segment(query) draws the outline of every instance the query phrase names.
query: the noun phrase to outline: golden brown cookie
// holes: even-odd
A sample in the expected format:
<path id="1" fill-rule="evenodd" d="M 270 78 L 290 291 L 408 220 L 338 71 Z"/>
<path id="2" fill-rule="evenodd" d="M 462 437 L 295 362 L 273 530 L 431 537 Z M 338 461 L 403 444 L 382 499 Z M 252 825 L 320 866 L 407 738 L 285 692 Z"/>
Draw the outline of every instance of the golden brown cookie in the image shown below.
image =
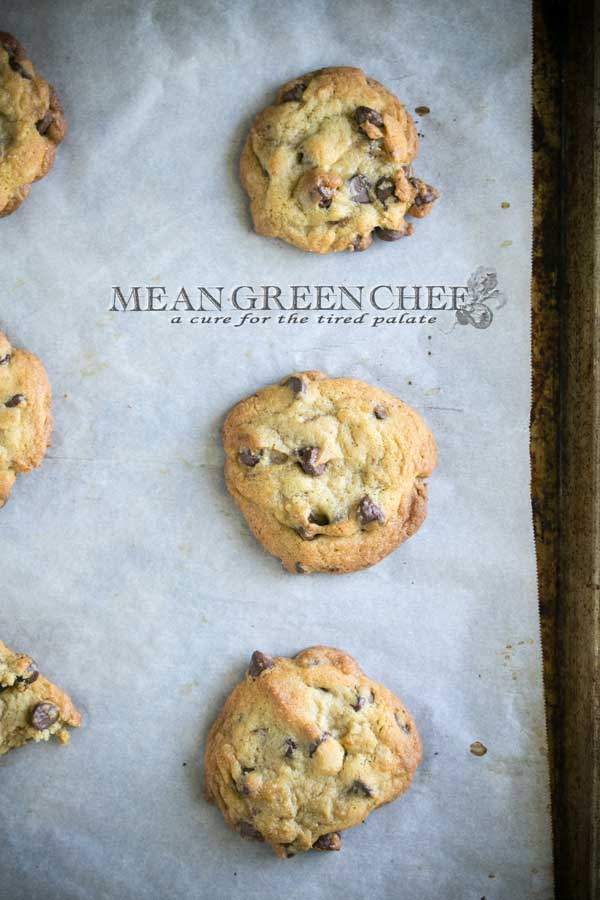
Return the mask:
<path id="1" fill-rule="evenodd" d="M 57 147 L 65 136 L 67 123 L 56 91 L 35 70 L 18 41 L 8 33 L 0 32 L 0 217 L 8 215 L 17 209 L 28 194 L 32 183 L 47 174 L 53 164 Z"/>
<path id="2" fill-rule="evenodd" d="M 422 754 L 420 740 L 413 720 L 399 699 L 390 691 L 365 676 L 354 659 L 342 651 L 324 646 L 307 649 L 291 659 L 254 652 L 245 679 L 230 694 L 210 731 L 205 752 L 205 797 L 220 809 L 227 823 L 244 837 L 269 842 L 278 856 L 285 858 L 310 849 L 330 851 L 341 849 L 341 831 L 363 822 L 374 809 L 399 797 L 409 786 Z"/>
<path id="3" fill-rule="evenodd" d="M 77 727 L 81 725 L 82 718 L 67 695 L 41 675 L 34 659 L 24 654 L 16 654 L 0 641 L 0 755 L 29 741 L 47 741 L 53 734 L 63 745 L 69 741 L 67 726 Z"/>
<path id="4" fill-rule="evenodd" d="M 26 472 L 40 465 L 48 447 L 53 426 L 51 411 L 51 389 L 44 367 L 38 358 L 29 352 L 12 348 L 5 334 L 0 331 L 0 508 L 4 505 L 9 495 L 18 472 Z"/>
<path id="5" fill-rule="evenodd" d="M 242 184 L 249 196 L 255 229 L 259 234 L 282 239 L 302 249 L 318 253 L 345 250 L 364 250 L 371 244 L 373 233 L 389 242 L 412 234 L 413 226 L 405 221 L 406 214 L 422 219 L 431 209 L 439 194 L 436 189 L 412 175 L 412 162 L 419 148 L 416 126 L 404 107 L 392 93 L 357 67 L 333 67 L 307 73 L 281 87 L 276 104 L 265 109 L 255 120 L 243 150 L 240 166 Z"/>
<path id="6" fill-rule="evenodd" d="M 226 418 L 223 433 L 226 456 L 225 473 L 227 486 L 256 537 L 270 553 L 280 558 L 288 571 L 301 574 L 313 572 L 347 573 L 373 565 L 414 534 L 426 517 L 427 487 L 423 480 L 436 468 L 437 452 L 433 437 L 421 417 L 401 400 L 375 387 L 351 378 L 332 378 L 320 372 L 298 372 L 238 403 Z"/>

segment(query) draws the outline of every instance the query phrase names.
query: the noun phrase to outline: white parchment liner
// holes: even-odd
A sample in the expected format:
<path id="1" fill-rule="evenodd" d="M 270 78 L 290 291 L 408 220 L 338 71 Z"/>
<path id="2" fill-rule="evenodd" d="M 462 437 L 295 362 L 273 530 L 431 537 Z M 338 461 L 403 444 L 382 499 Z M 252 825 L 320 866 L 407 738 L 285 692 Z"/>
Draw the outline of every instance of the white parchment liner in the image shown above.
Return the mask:
<path id="1" fill-rule="evenodd" d="M 551 853 L 539 631 L 529 486 L 531 157 L 530 152 L 531 23 L 528 3 L 488 0 L 409 3 L 319 2 L 23 2 L 4 0 L 1 26 L 17 35 L 61 95 L 72 127 L 54 168 L 17 213 L 2 222 L 0 328 L 44 359 L 55 390 L 56 434 L 43 470 L 21 478 L 0 517 L 1 635 L 11 646 L 31 652 L 49 675 L 71 692 L 87 718 L 68 748 L 31 746 L 0 761 L 0 896 L 13 899 L 130 898 L 376 898 L 530 900 L 551 898 Z M 430 518 L 416 537 L 370 571 L 344 577 L 291 577 L 257 545 L 224 488 L 219 433 L 225 413 L 239 398 L 302 367 L 359 377 L 401 396 L 424 415 L 439 442 L 440 464 L 430 483 Z M 407 703 L 422 733 L 426 756 L 409 793 L 345 836 L 343 852 L 278 861 L 265 847 L 241 841 L 201 798 L 200 750 L 207 729 L 254 649 L 285 655 L 320 641 L 342 647 Z M 394 90 L 410 110 L 427 105 L 416 172 L 442 190 L 439 206 L 408 241 L 322 258 L 253 235 L 237 174 L 239 151 L 250 122 L 284 80 L 321 65 L 356 64 Z M 348 284 L 462 285 L 479 265 L 495 269 L 506 303 L 487 330 L 460 325 L 447 313 L 433 326 L 264 325 L 255 327 L 169 325 L 169 315 L 108 312 L 111 285 L 163 285 L 173 294 L 181 285 Z M 489 749 L 480 759 L 468 751 L 477 739 Z"/>

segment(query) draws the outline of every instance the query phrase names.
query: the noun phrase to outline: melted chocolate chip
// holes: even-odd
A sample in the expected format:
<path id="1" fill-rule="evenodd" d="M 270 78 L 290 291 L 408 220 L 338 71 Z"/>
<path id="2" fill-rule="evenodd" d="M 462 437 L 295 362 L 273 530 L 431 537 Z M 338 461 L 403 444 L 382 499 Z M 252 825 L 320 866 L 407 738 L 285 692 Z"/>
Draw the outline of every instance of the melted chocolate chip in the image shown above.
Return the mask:
<path id="1" fill-rule="evenodd" d="M 297 574 L 306 574 L 308 573 L 308 569 L 301 563 L 296 561 L 295 566 L 295 570 Z M 311 539 L 313 538 L 308 538 Z"/>
<path id="2" fill-rule="evenodd" d="M 31 724 L 37 731 L 42 731 L 50 727 L 55 724 L 59 717 L 59 709 L 53 704 L 47 701 L 45 701 L 36 705 L 32 711 L 30 717 Z"/>
<path id="3" fill-rule="evenodd" d="M 275 664 L 273 658 L 259 651 L 254 651 L 252 655 L 248 671 L 248 674 L 252 677 L 258 677 L 263 672 L 274 667 Z"/>
<path id="4" fill-rule="evenodd" d="M 27 401 L 26 398 L 23 394 L 16 394 L 4 403 L 5 407 L 12 408 L 16 407 Z"/>
<path id="5" fill-rule="evenodd" d="M 437 196 L 437 192 L 432 187 L 421 180 L 420 179 L 411 177 L 409 180 L 416 189 L 417 193 L 413 201 L 414 205 L 418 207 L 422 207 L 428 205 L 436 200 Z"/>
<path id="6" fill-rule="evenodd" d="M 329 517 L 324 513 L 317 511 L 311 511 L 308 517 L 308 522 L 320 526 L 325 526 L 330 524 Z"/>
<path id="7" fill-rule="evenodd" d="M 239 822 L 239 832 L 242 837 L 259 841 L 264 841 L 262 834 L 249 823 L 245 822 Z"/>
<path id="8" fill-rule="evenodd" d="M 321 851 L 339 851 L 341 848 L 341 836 L 339 832 L 332 832 L 332 833 L 321 835 L 313 845 L 313 849 Z"/>
<path id="9" fill-rule="evenodd" d="M 348 248 L 355 252 L 359 252 L 363 251 L 367 249 L 368 245 L 363 242 L 363 236 L 359 234 L 355 237 L 351 243 Z"/>
<path id="10" fill-rule="evenodd" d="M 389 199 L 396 200 L 395 193 L 395 184 L 393 179 L 388 176 L 382 176 L 377 182 L 375 186 L 375 193 L 378 200 L 385 206 L 385 201 Z"/>
<path id="11" fill-rule="evenodd" d="M 351 793 L 361 796 L 370 797 L 374 794 L 371 788 L 363 782 L 359 780 L 355 780 L 350 790 Z"/>
<path id="12" fill-rule="evenodd" d="M 366 106 L 359 106 L 355 112 L 355 119 L 358 125 L 361 126 L 366 123 L 372 124 L 378 128 L 383 128 L 384 126 L 383 119 L 380 113 L 374 109 Z"/>
<path id="13" fill-rule="evenodd" d="M 302 152 L 298 152 L 297 155 L 297 162 L 300 164 L 302 164 L 304 160 L 304 153 Z"/>
<path id="14" fill-rule="evenodd" d="M 365 525 L 375 521 L 382 523 L 385 521 L 385 516 L 380 507 L 379 508 L 367 494 L 360 501 L 358 507 L 358 518 L 361 524 Z"/>
<path id="15" fill-rule="evenodd" d="M 248 449 L 241 449 L 238 454 L 240 462 L 249 467 L 253 467 L 257 465 L 260 461 L 262 455 L 262 451 L 252 451 Z"/>
<path id="16" fill-rule="evenodd" d="M 0 366 L 8 365 L 10 361 L 11 357 L 11 353 L 7 353 L 5 356 L 0 358 Z"/>
<path id="17" fill-rule="evenodd" d="M 351 199 L 355 202 L 361 204 L 366 204 L 371 203 L 369 192 L 371 185 L 367 178 L 363 174 L 358 173 L 350 180 L 349 185 L 351 193 Z"/>
<path id="18" fill-rule="evenodd" d="M 304 82 L 298 82 L 289 89 L 282 95 L 281 100 L 283 102 L 287 102 L 300 101 L 307 86 Z"/>
<path id="19" fill-rule="evenodd" d="M 297 744 L 292 738 L 287 738 L 285 742 L 286 748 L 284 755 L 286 758 L 290 758 L 294 756 L 294 752 L 297 748 Z"/>
<path id="20" fill-rule="evenodd" d="M 50 127 L 53 121 L 53 115 L 49 110 L 42 118 L 36 122 L 36 129 L 40 135 L 45 135 Z"/>
<path id="21" fill-rule="evenodd" d="M 358 695 L 356 703 L 351 705 L 354 710 L 358 712 L 360 710 L 365 706 L 367 702 L 373 703 L 375 699 L 373 692 L 371 691 L 368 697 L 362 695 Z"/>
<path id="22" fill-rule="evenodd" d="M 292 390 L 296 396 L 306 393 L 306 384 L 305 380 L 300 377 L 296 376 L 291 376 L 284 382 L 284 386 L 289 386 Z"/>
<path id="23" fill-rule="evenodd" d="M 387 418 L 388 414 L 386 408 L 380 405 L 375 406 L 373 411 L 375 416 L 378 420 L 383 420 Z"/>
<path id="24" fill-rule="evenodd" d="M 38 678 L 40 674 L 39 669 L 36 662 L 32 658 L 27 668 L 21 676 L 17 680 L 25 684 L 31 684 L 35 682 Z"/>
<path id="25" fill-rule="evenodd" d="M 332 203 L 332 200 L 336 190 L 332 188 L 325 185 L 317 185 L 317 192 L 321 198 L 318 204 L 319 208 L 329 209 Z"/>
<path id="26" fill-rule="evenodd" d="M 406 236 L 406 232 L 392 229 L 388 228 L 383 228 L 379 227 L 375 229 L 379 238 L 385 241 L 391 242 L 399 240 Z"/>
<path id="27" fill-rule="evenodd" d="M 404 722 L 400 719 L 399 714 L 395 711 L 394 715 L 396 722 L 401 730 L 406 734 L 410 734 L 411 731 L 410 724 Z"/>
<path id="28" fill-rule="evenodd" d="M 320 738 L 315 742 L 309 745 L 309 756 L 313 757 L 318 747 L 328 739 L 332 736 L 329 732 L 323 732 Z"/>
<path id="29" fill-rule="evenodd" d="M 9 65 L 11 69 L 19 74 L 23 78 L 27 80 L 32 80 L 33 76 L 19 63 L 9 50 Z"/>
<path id="30" fill-rule="evenodd" d="M 305 473 L 314 476 L 319 476 L 323 474 L 326 468 L 325 464 L 315 462 L 321 449 L 314 447 L 297 448 L 296 453 L 301 467 Z"/>

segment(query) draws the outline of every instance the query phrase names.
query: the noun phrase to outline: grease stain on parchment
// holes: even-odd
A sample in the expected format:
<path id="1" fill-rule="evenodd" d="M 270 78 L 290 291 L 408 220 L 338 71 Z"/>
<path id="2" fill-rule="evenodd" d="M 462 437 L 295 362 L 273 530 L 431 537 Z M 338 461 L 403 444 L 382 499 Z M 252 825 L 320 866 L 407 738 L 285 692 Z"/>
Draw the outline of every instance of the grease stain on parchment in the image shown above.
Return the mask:
<path id="1" fill-rule="evenodd" d="M 98 359 L 93 353 L 84 354 L 84 359 L 88 361 L 86 366 L 80 370 L 81 377 L 93 377 L 99 374 L 104 370 L 108 369 L 109 367 L 108 363 Z"/>

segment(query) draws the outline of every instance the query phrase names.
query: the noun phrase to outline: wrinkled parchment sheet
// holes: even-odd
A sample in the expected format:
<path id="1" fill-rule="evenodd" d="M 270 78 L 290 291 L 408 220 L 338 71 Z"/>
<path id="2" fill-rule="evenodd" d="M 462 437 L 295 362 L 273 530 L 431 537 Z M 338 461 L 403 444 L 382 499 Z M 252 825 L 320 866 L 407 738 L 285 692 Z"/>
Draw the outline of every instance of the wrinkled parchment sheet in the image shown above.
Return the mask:
<path id="1" fill-rule="evenodd" d="M 0 635 L 12 647 L 32 653 L 47 674 L 72 693 L 86 720 L 67 748 L 31 745 L 0 760 L 0 896 L 12 900 L 187 900 L 191 898 L 382 900 L 548 900 L 552 895 L 549 802 L 536 581 L 529 484 L 531 159 L 530 154 L 531 23 L 528 3 L 491 0 L 405 2 L 104 2 L 4 0 L 1 19 L 62 96 L 71 129 L 52 170 L 17 213 L 1 222 L 0 328 L 44 360 L 54 388 L 56 432 L 43 469 L 19 478 L 0 520 L 2 580 Z M 423 414 L 439 442 L 440 466 L 430 480 L 429 518 L 417 535 L 375 568 L 348 576 L 292 577 L 256 543 L 223 486 L 220 428 L 230 406 L 258 388 L 305 367 L 364 379 L 401 397 Z M 424 759 L 409 793 L 345 835 L 343 852 L 277 860 L 265 846 L 240 840 L 201 797 L 201 751 L 208 728 L 254 649 L 288 655 L 317 642 L 343 647 L 373 676 L 405 700 L 423 736 Z M 368 252 L 319 257 L 253 234 L 237 171 L 241 146 L 252 119 L 285 80 L 322 65 L 356 64 L 394 90 L 411 111 L 425 105 L 416 173 L 440 188 L 442 199 L 409 241 L 375 244 Z M 493 267 L 506 302 L 487 329 L 460 325 L 449 312 L 431 326 L 317 324 L 244 326 L 172 325 L 168 314 L 110 313 L 111 285 L 161 285 L 172 295 L 183 285 L 463 285 L 477 266 Z M 479 758 L 468 749 L 477 740 L 489 749 Z"/>

